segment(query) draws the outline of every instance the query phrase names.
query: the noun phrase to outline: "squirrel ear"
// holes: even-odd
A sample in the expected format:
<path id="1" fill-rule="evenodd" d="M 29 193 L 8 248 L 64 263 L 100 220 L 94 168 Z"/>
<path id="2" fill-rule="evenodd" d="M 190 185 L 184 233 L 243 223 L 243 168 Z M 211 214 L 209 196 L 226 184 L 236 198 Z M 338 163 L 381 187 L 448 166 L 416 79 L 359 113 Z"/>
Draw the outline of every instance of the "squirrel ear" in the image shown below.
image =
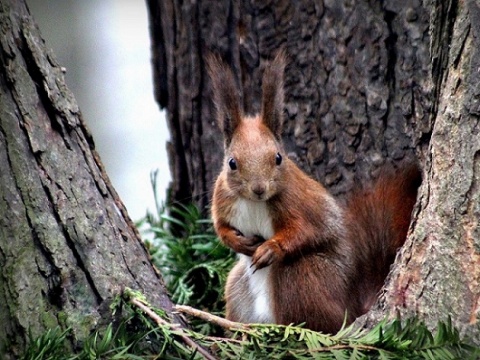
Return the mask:
<path id="1" fill-rule="evenodd" d="M 224 135 L 226 145 L 228 146 L 237 127 L 241 123 L 242 113 L 240 106 L 240 96 L 235 81 L 234 75 L 230 67 L 223 62 L 218 55 L 210 53 L 206 56 L 207 70 L 212 82 L 213 95 L 213 99 L 215 107 L 217 121 Z"/>
<path id="2" fill-rule="evenodd" d="M 261 115 L 264 123 L 272 132 L 279 141 L 281 138 L 284 113 L 284 85 L 283 81 L 286 58 L 285 50 L 281 49 L 270 64 L 268 64 L 264 72 L 262 83 L 262 90 L 263 94 L 262 99 L 262 106 Z"/>

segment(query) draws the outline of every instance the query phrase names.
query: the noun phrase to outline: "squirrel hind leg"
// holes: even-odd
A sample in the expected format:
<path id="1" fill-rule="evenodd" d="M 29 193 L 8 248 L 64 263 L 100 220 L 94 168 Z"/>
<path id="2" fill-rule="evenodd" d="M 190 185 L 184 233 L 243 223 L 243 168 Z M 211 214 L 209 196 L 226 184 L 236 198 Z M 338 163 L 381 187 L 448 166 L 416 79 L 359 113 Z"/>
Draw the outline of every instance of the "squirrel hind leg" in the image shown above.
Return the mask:
<path id="1" fill-rule="evenodd" d="M 237 262 L 237 264 L 233 267 L 228 276 L 225 290 L 226 312 L 226 318 L 232 321 L 239 322 L 249 322 L 250 318 L 250 313 L 254 306 L 254 301 L 250 294 L 248 281 L 245 275 L 246 270 L 242 262 Z"/>

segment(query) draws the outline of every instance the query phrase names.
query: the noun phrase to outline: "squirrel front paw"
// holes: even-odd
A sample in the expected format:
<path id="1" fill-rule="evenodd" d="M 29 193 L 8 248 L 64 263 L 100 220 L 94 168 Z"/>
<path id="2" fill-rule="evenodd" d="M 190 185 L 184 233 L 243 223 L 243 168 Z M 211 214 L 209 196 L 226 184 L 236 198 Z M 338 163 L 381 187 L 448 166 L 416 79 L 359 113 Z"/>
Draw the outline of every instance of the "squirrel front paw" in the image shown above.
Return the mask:
<path id="1" fill-rule="evenodd" d="M 258 246 L 252 257 L 252 264 L 251 266 L 255 268 L 255 271 L 261 269 L 270 265 L 275 262 L 282 260 L 284 257 L 284 252 L 277 241 L 273 239 L 271 239 Z"/>
<path id="2" fill-rule="evenodd" d="M 250 237 L 245 237 L 238 229 L 235 233 L 235 240 L 232 247 L 235 252 L 244 254 L 248 256 L 252 256 L 260 245 L 266 240 L 262 237 L 257 235 Z"/>

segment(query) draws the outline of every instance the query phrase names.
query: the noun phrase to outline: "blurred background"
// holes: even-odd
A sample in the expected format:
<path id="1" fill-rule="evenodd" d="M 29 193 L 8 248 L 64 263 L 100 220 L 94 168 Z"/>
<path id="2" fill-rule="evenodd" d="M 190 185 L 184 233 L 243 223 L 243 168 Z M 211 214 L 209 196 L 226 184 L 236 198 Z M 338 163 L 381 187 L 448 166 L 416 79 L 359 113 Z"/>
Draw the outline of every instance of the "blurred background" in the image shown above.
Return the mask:
<path id="1" fill-rule="evenodd" d="M 85 121 L 93 135 L 97 149 L 113 184 L 125 204 L 132 219 L 137 220 L 144 216 L 147 209 L 155 210 L 154 197 L 150 181 L 150 173 L 158 168 L 157 193 L 164 199 L 170 176 L 166 151 L 166 142 L 169 137 L 164 113 L 154 101 L 147 9 L 144 1 L 118 0 L 26 0 L 32 14 L 39 27 L 48 47 L 52 48 L 60 65 L 66 68 L 66 83 L 75 96 Z"/>

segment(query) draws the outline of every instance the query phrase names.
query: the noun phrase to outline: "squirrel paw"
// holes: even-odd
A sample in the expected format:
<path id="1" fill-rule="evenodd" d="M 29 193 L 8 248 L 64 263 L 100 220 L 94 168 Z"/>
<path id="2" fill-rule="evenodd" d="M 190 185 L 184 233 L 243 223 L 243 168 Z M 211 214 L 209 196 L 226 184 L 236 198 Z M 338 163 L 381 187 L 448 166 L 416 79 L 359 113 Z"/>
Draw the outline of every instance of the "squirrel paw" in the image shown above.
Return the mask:
<path id="1" fill-rule="evenodd" d="M 262 237 L 257 235 L 250 237 L 246 237 L 240 232 L 236 230 L 236 238 L 235 247 L 233 248 L 235 252 L 244 254 L 248 256 L 252 256 L 255 252 L 259 246 L 261 244 L 266 240 Z"/>
<path id="2" fill-rule="evenodd" d="M 277 241 L 273 240 L 269 240 L 258 246 L 252 257 L 252 264 L 251 266 L 255 268 L 255 271 L 261 269 L 270 265 L 275 262 L 279 261 L 284 258 L 284 253 Z"/>

